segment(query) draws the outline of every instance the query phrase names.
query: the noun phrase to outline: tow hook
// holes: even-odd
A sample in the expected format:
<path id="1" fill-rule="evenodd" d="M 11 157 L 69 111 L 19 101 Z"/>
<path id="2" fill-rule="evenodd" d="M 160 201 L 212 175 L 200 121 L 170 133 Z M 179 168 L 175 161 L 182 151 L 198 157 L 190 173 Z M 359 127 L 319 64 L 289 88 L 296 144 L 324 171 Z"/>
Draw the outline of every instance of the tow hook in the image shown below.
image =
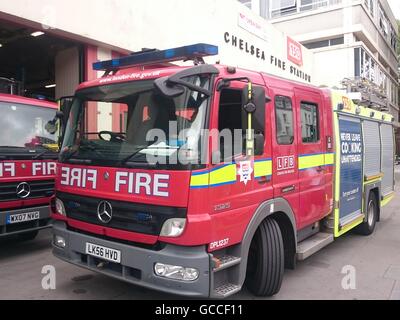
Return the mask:
<path id="1" fill-rule="evenodd" d="M 107 262 L 100 262 L 97 266 L 98 269 L 103 269 L 108 266 L 109 263 Z"/>

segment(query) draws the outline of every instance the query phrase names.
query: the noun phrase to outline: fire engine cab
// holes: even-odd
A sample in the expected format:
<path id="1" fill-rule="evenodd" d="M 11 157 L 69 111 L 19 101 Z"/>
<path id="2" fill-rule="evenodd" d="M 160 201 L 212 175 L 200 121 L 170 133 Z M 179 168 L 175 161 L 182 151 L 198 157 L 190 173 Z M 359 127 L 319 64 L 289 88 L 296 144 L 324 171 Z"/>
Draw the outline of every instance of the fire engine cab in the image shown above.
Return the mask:
<path id="1" fill-rule="evenodd" d="M 58 107 L 56 103 L 7 94 L 0 94 L 0 126 L 1 130 L 0 141 L 0 237 L 16 235 L 23 240 L 30 240 L 36 237 L 39 230 L 50 227 L 50 199 L 54 194 L 54 182 L 58 152 L 58 137 L 56 121 L 56 114 Z"/>
<path id="2" fill-rule="evenodd" d="M 305 259 L 351 230 L 370 236 L 380 218 L 381 209 L 394 197 L 394 141 L 391 115 L 356 105 L 342 93 L 230 66 L 203 64 L 202 57 L 218 54 L 218 47 L 199 44 L 161 51 L 149 51 L 114 60 L 94 64 L 95 70 L 106 72 L 102 78 L 81 84 L 71 105 L 65 113 L 66 126 L 56 184 L 56 196 L 53 202 L 54 233 L 53 250 L 55 256 L 70 263 L 144 287 L 184 296 L 224 298 L 238 292 L 245 285 L 257 296 L 272 296 L 280 290 L 285 268 L 295 268 L 296 261 Z M 124 107 L 126 117 L 120 128 L 92 131 L 88 116 L 95 106 Z M 194 60 L 195 66 L 178 66 L 171 63 L 179 60 Z"/>

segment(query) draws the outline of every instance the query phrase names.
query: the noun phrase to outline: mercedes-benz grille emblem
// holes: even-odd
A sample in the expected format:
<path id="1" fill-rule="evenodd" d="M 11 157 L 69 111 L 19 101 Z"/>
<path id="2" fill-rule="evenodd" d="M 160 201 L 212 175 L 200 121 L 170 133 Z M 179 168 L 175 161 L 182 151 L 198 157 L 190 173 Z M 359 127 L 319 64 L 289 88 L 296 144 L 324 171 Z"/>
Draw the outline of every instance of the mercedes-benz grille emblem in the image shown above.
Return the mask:
<path id="1" fill-rule="evenodd" d="M 112 219 L 112 206 L 109 202 L 105 201 L 101 201 L 103 202 L 100 202 L 97 208 L 97 212 L 98 218 L 100 221 L 106 224 L 108 224 Z"/>
<path id="2" fill-rule="evenodd" d="M 31 193 L 31 189 L 29 184 L 25 182 L 23 182 L 19 184 L 16 189 L 16 193 L 19 198 L 24 199 L 28 197 L 29 197 L 30 193 Z"/>

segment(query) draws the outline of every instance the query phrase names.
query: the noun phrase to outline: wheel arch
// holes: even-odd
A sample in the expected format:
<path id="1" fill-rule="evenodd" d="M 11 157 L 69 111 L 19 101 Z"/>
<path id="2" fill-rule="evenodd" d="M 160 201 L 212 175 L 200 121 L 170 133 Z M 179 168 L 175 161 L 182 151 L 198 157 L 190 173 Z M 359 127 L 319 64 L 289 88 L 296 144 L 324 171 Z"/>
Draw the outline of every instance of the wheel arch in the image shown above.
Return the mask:
<path id="1" fill-rule="evenodd" d="M 364 195 L 364 213 L 367 211 L 365 211 L 368 206 L 369 198 L 370 193 L 373 192 L 375 195 L 377 203 L 378 213 L 377 221 L 379 222 L 380 221 L 381 211 L 381 184 L 380 182 L 376 182 L 365 186 Z M 367 217 L 366 217 L 364 222 L 366 221 Z"/>
<path id="2" fill-rule="evenodd" d="M 278 224 L 281 230 L 284 243 L 285 261 L 285 267 L 293 269 L 295 268 L 296 258 L 297 235 L 296 228 L 296 220 L 292 209 L 289 203 L 284 198 L 276 198 L 262 203 L 255 212 L 245 232 L 241 245 L 240 255 L 242 260 L 240 267 L 239 278 L 240 276 L 239 283 L 243 286 L 246 276 L 248 256 L 251 243 L 257 230 L 262 222 L 269 217 L 274 219 Z"/>

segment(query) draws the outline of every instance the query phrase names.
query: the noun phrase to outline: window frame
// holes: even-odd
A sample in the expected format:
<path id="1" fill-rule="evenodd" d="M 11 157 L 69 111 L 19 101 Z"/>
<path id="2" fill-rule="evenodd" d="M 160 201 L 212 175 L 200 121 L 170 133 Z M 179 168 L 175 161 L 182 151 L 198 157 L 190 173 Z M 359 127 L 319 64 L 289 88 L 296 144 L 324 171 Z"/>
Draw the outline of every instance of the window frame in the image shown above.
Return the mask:
<path id="1" fill-rule="evenodd" d="M 275 127 L 276 143 L 279 145 L 286 146 L 290 146 L 294 144 L 295 140 L 295 121 L 293 103 L 293 99 L 287 96 L 280 95 L 276 95 L 274 99 L 275 122 Z M 278 98 L 283 99 L 287 101 L 290 101 L 291 106 L 292 120 L 292 137 L 293 139 L 291 143 L 282 143 L 279 141 L 278 132 L 278 121 L 277 110 L 277 106 L 276 102 Z"/>
<path id="2" fill-rule="evenodd" d="M 321 130 L 320 123 L 321 123 L 320 119 L 320 115 L 319 104 L 314 102 L 305 101 L 301 101 L 300 104 L 300 120 L 301 138 L 302 144 L 307 145 L 317 144 L 321 142 Z M 314 106 L 316 111 L 316 115 L 317 123 L 316 125 L 317 129 L 317 140 L 311 142 L 307 141 L 304 141 L 303 132 L 303 119 L 302 115 L 303 105 L 307 105 Z"/>

